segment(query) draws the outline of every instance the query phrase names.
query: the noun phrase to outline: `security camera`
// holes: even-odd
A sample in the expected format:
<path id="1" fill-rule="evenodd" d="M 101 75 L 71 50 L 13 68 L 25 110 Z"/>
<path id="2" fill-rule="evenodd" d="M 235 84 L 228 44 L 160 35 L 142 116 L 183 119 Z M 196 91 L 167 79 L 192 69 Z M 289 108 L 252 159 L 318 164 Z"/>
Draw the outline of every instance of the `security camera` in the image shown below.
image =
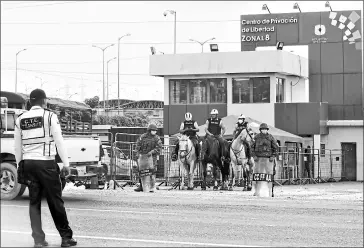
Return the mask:
<path id="1" fill-rule="evenodd" d="M 167 16 L 168 12 L 166 11 L 162 14 L 165 16 Z"/>

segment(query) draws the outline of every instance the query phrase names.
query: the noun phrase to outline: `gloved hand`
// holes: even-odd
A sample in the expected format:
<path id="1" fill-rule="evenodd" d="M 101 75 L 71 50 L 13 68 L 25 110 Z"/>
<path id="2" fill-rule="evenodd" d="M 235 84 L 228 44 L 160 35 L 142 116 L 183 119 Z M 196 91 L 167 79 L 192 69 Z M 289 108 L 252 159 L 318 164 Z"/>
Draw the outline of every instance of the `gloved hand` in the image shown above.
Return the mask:
<path id="1" fill-rule="evenodd" d="M 64 175 L 65 178 L 68 178 L 71 174 L 70 167 L 68 166 L 63 166 L 62 171 L 61 169 L 61 174 Z"/>
<path id="2" fill-rule="evenodd" d="M 254 161 L 257 161 L 258 159 L 258 157 L 257 156 L 253 156 Z"/>
<path id="3" fill-rule="evenodd" d="M 152 156 L 152 153 L 154 152 L 151 151 L 147 153 L 147 156 Z"/>
<path id="4" fill-rule="evenodd" d="M 269 161 L 272 162 L 274 161 L 274 157 L 273 156 L 269 158 Z"/>

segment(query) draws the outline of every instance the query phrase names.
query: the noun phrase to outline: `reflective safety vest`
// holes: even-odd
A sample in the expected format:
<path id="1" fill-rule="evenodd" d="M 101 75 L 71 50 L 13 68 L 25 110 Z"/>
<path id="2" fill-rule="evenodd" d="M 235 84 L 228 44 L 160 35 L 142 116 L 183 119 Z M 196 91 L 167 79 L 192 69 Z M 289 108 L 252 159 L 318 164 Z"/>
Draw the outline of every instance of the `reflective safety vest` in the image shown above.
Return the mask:
<path id="1" fill-rule="evenodd" d="M 40 108 L 36 108 L 38 109 L 33 109 L 19 116 L 19 121 L 21 133 L 23 148 L 24 153 L 33 153 L 35 152 L 44 156 L 55 156 L 57 152 L 55 144 L 53 137 L 51 133 L 51 119 L 54 113 L 47 110 Z"/>
<path id="2" fill-rule="evenodd" d="M 214 135 L 220 135 L 221 133 L 221 129 L 220 125 L 221 119 L 219 118 L 215 119 L 209 118 L 208 120 L 209 124 L 208 131 Z"/>

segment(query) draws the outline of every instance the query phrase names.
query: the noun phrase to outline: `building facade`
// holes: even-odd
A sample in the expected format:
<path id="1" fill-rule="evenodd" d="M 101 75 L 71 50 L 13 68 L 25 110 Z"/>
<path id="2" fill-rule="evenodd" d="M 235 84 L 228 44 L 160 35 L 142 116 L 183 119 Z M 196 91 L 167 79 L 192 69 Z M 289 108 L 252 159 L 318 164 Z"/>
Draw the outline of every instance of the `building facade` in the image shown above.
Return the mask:
<path id="1" fill-rule="evenodd" d="M 195 54 L 157 55 L 150 56 L 150 75 L 164 77 L 164 128 L 165 134 L 173 135 L 177 132 L 185 112 L 191 112 L 199 125 L 204 124 L 212 108 L 218 109 L 220 117 L 243 114 L 293 134 L 305 137 L 306 143 L 315 149 L 341 149 L 345 158 L 346 176 L 349 180 L 363 180 L 363 122 L 352 122 L 363 119 L 362 68 L 361 11 L 294 13 L 241 16 L 241 52 L 219 52 Z M 285 46 L 308 46 L 308 60 L 287 51 L 257 51 L 258 47 L 276 46 L 276 42 L 283 42 Z"/>

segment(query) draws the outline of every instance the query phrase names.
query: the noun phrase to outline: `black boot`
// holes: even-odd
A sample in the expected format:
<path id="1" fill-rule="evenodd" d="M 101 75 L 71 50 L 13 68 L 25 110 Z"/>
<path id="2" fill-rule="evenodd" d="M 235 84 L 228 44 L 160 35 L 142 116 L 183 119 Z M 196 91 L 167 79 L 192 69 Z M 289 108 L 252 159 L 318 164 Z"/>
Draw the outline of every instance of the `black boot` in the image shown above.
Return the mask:
<path id="1" fill-rule="evenodd" d="M 61 247 L 66 247 L 75 246 L 77 245 L 77 241 L 75 239 L 71 238 L 72 239 L 62 239 Z"/>
<path id="2" fill-rule="evenodd" d="M 135 192 L 142 192 L 143 190 L 141 179 L 139 179 L 139 184 L 138 188 L 134 189 Z"/>

